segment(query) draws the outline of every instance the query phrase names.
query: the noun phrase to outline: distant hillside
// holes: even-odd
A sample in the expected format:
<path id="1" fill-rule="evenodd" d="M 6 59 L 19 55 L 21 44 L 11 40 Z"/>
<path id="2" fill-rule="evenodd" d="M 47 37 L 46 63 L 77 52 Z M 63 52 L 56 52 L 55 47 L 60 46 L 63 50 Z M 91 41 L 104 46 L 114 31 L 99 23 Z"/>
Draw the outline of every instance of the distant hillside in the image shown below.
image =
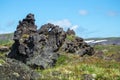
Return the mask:
<path id="1" fill-rule="evenodd" d="M 87 39 L 85 39 L 85 41 L 91 41 L 91 40 L 93 41 L 94 40 L 94 41 L 98 41 L 96 43 L 99 42 L 99 44 L 106 44 L 107 45 L 107 44 L 117 44 L 117 45 L 120 45 L 120 37 L 107 37 L 107 38 L 87 38 Z M 0 44 L 7 43 L 7 42 L 12 41 L 13 38 L 13 33 L 8 33 L 8 34 L 0 34 Z M 94 44 L 95 42 L 92 43 L 92 42 L 90 44 Z M 106 40 L 106 41 L 103 41 L 103 40 Z M 101 42 L 100 42 L 101 41 Z M 102 41 L 103 41 L 103 42 Z"/>
<path id="2" fill-rule="evenodd" d="M 106 45 L 112 45 L 110 44 L 115 45 L 120 45 L 120 37 L 110 37 L 106 38 L 93 38 L 85 39 L 86 42 L 91 45 L 97 44 Z"/>
<path id="3" fill-rule="evenodd" d="M 13 33 L 10 33 L 6 34 L 0 34 L 0 45 L 5 44 L 6 44 L 12 41 L 13 37 Z"/>
<path id="4" fill-rule="evenodd" d="M 120 37 L 109 37 L 105 38 L 88 38 L 84 40 L 120 40 Z"/>
<path id="5" fill-rule="evenodd" d="M 11 40 L 13 37 L 13 33 L 9 33 L 5 34 L 0 34 L 0 40 Z"/>

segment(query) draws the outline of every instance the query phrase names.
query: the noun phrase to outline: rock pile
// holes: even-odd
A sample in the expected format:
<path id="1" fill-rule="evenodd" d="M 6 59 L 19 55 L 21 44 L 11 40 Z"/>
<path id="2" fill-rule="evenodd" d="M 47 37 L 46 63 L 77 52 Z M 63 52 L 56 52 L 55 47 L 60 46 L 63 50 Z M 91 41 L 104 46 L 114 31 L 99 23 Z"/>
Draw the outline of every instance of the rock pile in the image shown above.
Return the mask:
<path id="1" fill-rule="evenodd" d="M 38 31 L 37 29 L 37 25 L 36 27 L 35 22 L 34 15 L 30 13 L 30 14 L 27 15 L 26 18 L 21 21 L 19 21 L 19 25 L 17 27 L 16 31 L 14 33 L 14 38 L 13 38 L 15 42 L 14 43 L 12 46 L 11 51 L 8 55 L 9 58 L 13 58 L 23 62 L 24 63 L 32 67 L 33 68 L 38 68 L 45 69 L 45 68 L 54 66 L 59 56 L 58 50 L 59 51 L 61 50 L 69 53 L 73 53 L 80 54 L 82 56 L 86 54 L 91 55 L 95 54 L 93 48 L 89 46 L 89 45 L 85 43 L 83 39 L 75 36 L 75 32 L 72 30 L 68 29 L 68 31 L 66 32 L 61 28 L 59 26 L 48 23 L 49 24 L 42 25 L 40 29 Z"/>

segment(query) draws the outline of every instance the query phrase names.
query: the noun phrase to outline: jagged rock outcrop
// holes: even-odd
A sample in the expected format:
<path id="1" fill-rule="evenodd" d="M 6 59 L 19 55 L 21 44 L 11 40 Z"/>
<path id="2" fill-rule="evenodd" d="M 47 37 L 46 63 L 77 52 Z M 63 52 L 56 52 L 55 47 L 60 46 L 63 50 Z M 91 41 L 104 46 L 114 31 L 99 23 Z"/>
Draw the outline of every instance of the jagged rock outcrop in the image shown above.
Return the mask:
<path id="1" fill-rule="evenodd" d="M 65 32 L 62 27 L 61 29 L 59 26 L 48 23 L 49 24 L 42 25 L 40 29 L 38 31 L 37 29 L 37 25 L 36 27 L 35 22 L 34 15 L 32 14 L 28 14 L 25 19 L 24 19 L 21 21 L 19 21 L 19 25 L 17 27 L 16 31 L 14 33 L 14 38 L 13 38 L 15 42 L 14 43 L 12 46 L 11 51 L 8 55 L 9 58 L 13 58 L 23 62 L 28 65 L 32 67 L 33 68 L 39 68 L 44 69 L 48 67 L 54 66 L 59 56 L 60 49 L 62 51 L 64 51 L 69 53 L 73 53 L 80 54 L 82 56 L 86 54 L 91 55 L 93 55 L 94 51 L 92 47 L 91 47 L 86 43 L 85 43 L 83 39 L 75 36 L 75 32 L 72 30 L 68 29 L 68 30 L 69 31 Z"/>
<path id="2" fill-rule="evenodd" d="M 94 54 L 94 50 L 93 47 L 92 47 L 86 43 L 85 43 L 83 39 L 79 37 L 77 37 L 74 35 L 67 35 L 67 36 L 63 45 L 61 48 L 62 48 L 62 50 L 69 53 L 78 54 L 81 56 L 84 56 L 85 54 L 89 55 L 93 55 Z"/>
<path id="3" fill-rule="evenodd" d="M 75 35 L 75 33 L 73 29 L 72 31 L 69 27 L 66 33 L 68 34 L 66 35 Z"/>

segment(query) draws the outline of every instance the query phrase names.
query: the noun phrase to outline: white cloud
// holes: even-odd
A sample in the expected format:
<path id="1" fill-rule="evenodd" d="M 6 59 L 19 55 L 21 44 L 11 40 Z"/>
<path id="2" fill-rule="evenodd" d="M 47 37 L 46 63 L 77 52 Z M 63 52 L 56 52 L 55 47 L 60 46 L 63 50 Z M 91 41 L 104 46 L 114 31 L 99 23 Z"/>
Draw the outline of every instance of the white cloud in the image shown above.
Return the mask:
<path id="1" fill-rule="evenodd" d="M 108 16 L 116 16 L 120 13 L 114 11 L 110 11 L 106 14 L 108 14 Z"/>
<path id="2" fill-rule="evenodd" d="M 79 26 L 77 25 L 75 25 L 71 27 L 72 30 L 76 30 Z"/>
<path id="3" fill-rule="evenodd" d="M 81 10 L 80 9 L 79 14 L 84 16 L 88 14 L 88 11 L 86 10 Z"/>
<path id="4" fill-rule="evenodd" d="M 61 27 L 66 30 L 69 28 L 75 30 L 78 28 L 78 25 L 73 25 L 72 22 L 71 23 L 68 19 L 65 19 L 56 21 L 52 20 L 47 22 L 50 23 L 51 23 L 55 25 L 59 25 Z"/>
<path id="5" fill-rule="evenodd" d="M 72 23 L 67 19 L 62 19 L 64 20 L 53 21 L 49 21 L 52 23 L 56 25 L 60 25 L 59 26 L 68 28 L 72 26 Z"/>

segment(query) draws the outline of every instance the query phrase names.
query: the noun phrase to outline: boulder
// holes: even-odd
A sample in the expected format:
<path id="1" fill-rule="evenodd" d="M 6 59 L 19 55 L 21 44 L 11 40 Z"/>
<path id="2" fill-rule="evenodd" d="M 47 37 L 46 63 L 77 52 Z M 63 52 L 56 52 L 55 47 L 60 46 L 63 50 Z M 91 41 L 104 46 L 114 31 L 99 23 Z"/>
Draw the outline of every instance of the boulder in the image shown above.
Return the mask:
<path id="1" fill-rule="evenodd" d="M 0 80 L 38 80 L 40 78 L 40 74 L 30 69 L 29 67 L 22 63 L 16 60 L 7 58 L 3 64 L 2 62 L 2 65 L 0 67 Z"/>

